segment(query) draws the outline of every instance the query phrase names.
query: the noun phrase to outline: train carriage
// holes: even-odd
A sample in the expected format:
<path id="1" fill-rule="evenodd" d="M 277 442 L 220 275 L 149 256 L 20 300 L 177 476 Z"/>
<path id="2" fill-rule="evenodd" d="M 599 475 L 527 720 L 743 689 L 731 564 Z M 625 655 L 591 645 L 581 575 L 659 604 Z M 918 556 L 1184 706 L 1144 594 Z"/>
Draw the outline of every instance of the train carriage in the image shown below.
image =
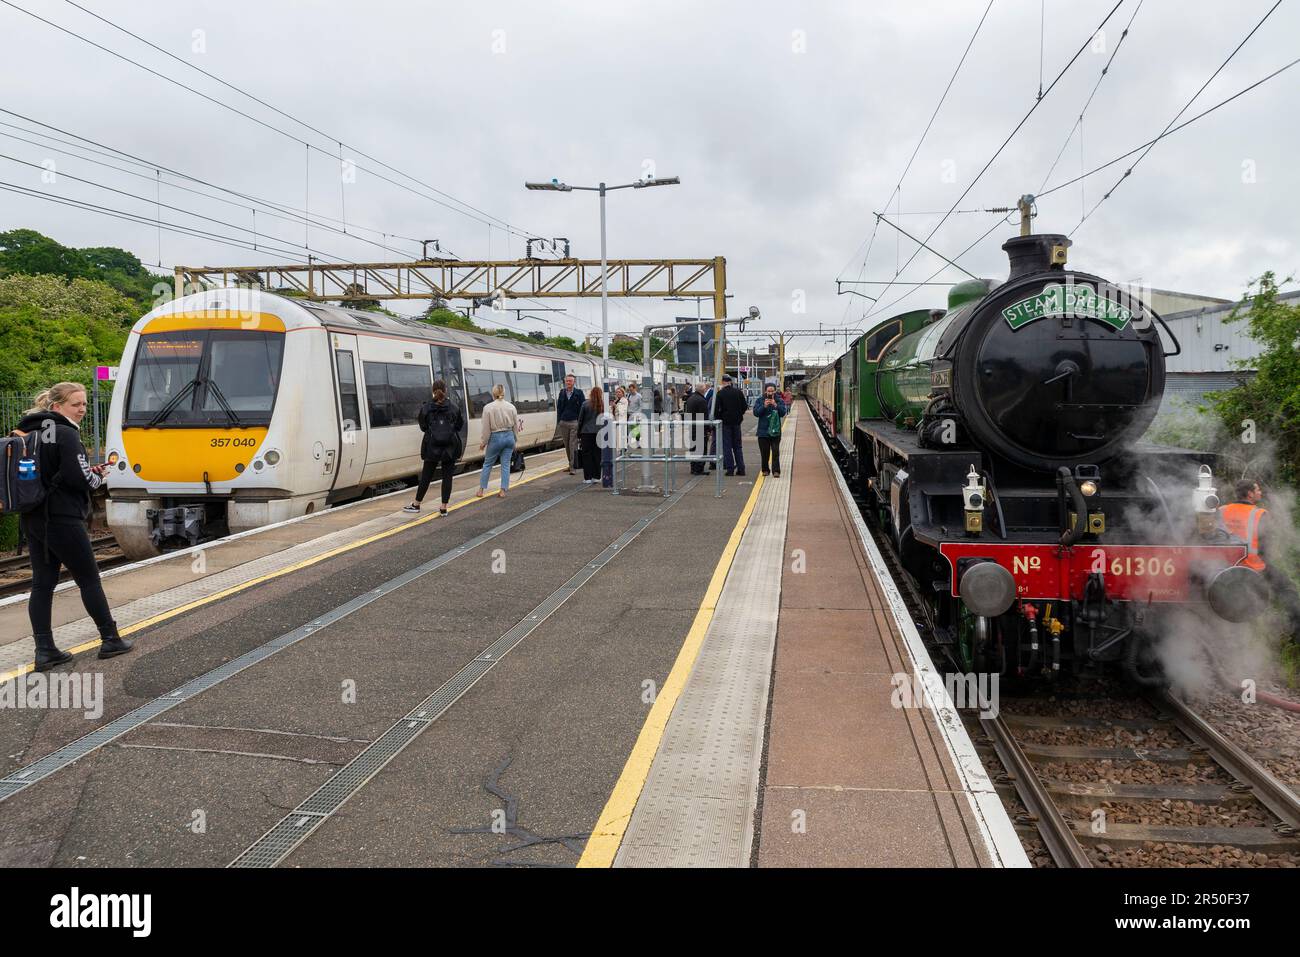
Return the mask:
<path id="1" fill-rule="evenodd" d="M 185 296 L 150 312 L 133 326 L 122 358 L 122 382 L 113 397 L 106 433 L 110 477 L 109 524 L 126 554 L 142 558 L 172 544 L 187 544 L 280 521 L 407 482 L 419 471 L 420 435 L 416 417 L 434 379 L 443 378 L 467 419 L 462 465 L 482 458 L 478 443 L 481 415 L 494 385 L 501 384 L 519 412 L 519 448 L 547 447 L 555 438 L 554 398 L 569 373 L 585 392 L 596 381 L 599 366 L 592 358 L 548 347 L 248 290 L 224 289 Z"/>

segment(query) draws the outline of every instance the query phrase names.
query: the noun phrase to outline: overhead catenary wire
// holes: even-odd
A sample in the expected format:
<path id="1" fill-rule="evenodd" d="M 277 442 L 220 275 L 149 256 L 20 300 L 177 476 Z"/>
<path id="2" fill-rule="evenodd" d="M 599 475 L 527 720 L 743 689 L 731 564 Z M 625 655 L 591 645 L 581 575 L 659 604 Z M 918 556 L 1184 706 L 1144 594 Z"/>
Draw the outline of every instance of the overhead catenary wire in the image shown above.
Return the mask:
<path id="1" fill-rule="evenodd" d="M 895 186 L 884 204 L 885 209 L 893 201 L 907 175 L 952 87 L 992 7 L 994 0 L 989 1 L 943 91 Z M 873 226 L 864 261 L 869 258 L 879 220 Z M 840 271 L 839 276 L 856 257 L 856 248 L 854 254 Z M 861 242 L 857 248 L 861 248 Z"/>
<path id="2" fill-rule="evenodd" d="M 264 215 L 281 221 L 300 223 L 304 218 L 300 215 L 283 215 L 278 210 L 284 209 L 287 214 L 296 211 L 291 207 L 287 208 L 273 202 L 256 198 L 225 187 L 203 183 L 239 199 L 230 199 L 173 182 L 164 182 L 169 189 L 177 190 L 236 207 L 242 210 L 252 210 L 254 222 L 252 231 L 256 234 L 256 208 L 251 203 L 264 207 Z M 205 182 L 182 174 L 174 174 L 161 167 L 154 167 L 155 176 L 125 168 L 105 161 L 92 158 L 0 130 L 0 136 L 70 157 L 126 175 L 149 180 L 159 179 L 164 171 L 193 182 Z M 356 234 L 355 230 L 360 229 L 371 231 L 368 227 L 353 226 L 353 232 L 346 232 L 330 225 L 331 218 L 317 216 L 313 221 L 315 227 L 368 244 L 404 257 L 412 253 Z M 25 129 L 12 124 L 0 123 L 13 129 Z M 23 130 L 39 137 L 45 135 L 38 132 Z M 376 229 L 375 233 L 382 232 Z"/>
<path id="3" fill-rule="evenodd" d="M 314 150 L 332 158 L 331 153 L 290 132 L 264 120 L 148 66 L 128 56 L 95 41 L 75 31 L 39 15 L 9 0 L 0 0 L 0 4 L 7 6 L 61 32 L 114 57 L 132 65 L 157 78 L 187 91 L 213 104 L 238 115 L 270 131 L 302 144 L 309 151 Z M 358 165 L 357 169 L 362 169 L 370 175 L 396 186 L 461 215 L 483 222 L 493 220 L 505 224 L 503 228 L 514 231 L 514 226 L 506 221 L 481 211 L 460 200 L 450 197 L 455 202 L 466 208 L 462 209 L 415 189 L 407 184 L 393 179 L 372 169 L 365 169 Z M 418 183 L 425 189 L 443 195 L 449 195 L 404 173 L 398 174 Z M 364 155 L 381 166 L 386 165 L 359 151 L 354 151 L 359 155 Z M 535 238 L 535 234 L 523 230 L 517 234 Z M 180 59 L 179 61 L 199 71 L 199 68 Z M 308 126 L 295 118 L 292 118 L 301 125 Z M 466 212 L 471 208 L 475 212 Z M 282 111 L 275 110 L 283 115 Z"/>
<path id="4" fill-rule="evenodd" d="M 1129 33 L 1133 23 L 1145 0 L 1140 0 L 1126 24 L 1081 109 L 1078 117 L 1068 133 L 1060 149 L 1043 180 L 1039 190 L 1040 194 L 1046 185 L 1074 135 L 1075 130 L 1080 129 L 1085 115 L 1106 76 L 1107 76 L 1118 53 Z"/>
<path id="5" fill-rule="evenodd" d="M 951 208 L 931 230 L 924 241 L 928 243 L 958 207 L 1032 115 L 1045 100 L 1086 49 L 1094 36 L 1101 30 L 1126 0 L 1118 0 L 1095 29 L 1091 31 L 1073 55 L 1044 91 L 1042 97 L 1038 97 L 953 204 Z M 918 255 L 922 247 L 918 247 L 898 271 L 899 275 Z M 860 323 L 882 310 L 873 306 L 863 317 Z"/>
<path id="6" fill-rule="evenodd" d="M 1144 150 L 1111 187 L 1081 218 L 1074 228 L 1070 231 L 1070 236 L 1081 227 L 1086 221 L 1115 191 L 1151 151 L 1157 143 L 1167 135 L 1175 124 L 1209 85 L 1235 57 L 1236 55 L 1272 15 L 1281 4 L 1283 0 L 1275 0 L 1275 2 L 1222 62 L 1167 124 L 1160 134 L 1146 146 Z"/>

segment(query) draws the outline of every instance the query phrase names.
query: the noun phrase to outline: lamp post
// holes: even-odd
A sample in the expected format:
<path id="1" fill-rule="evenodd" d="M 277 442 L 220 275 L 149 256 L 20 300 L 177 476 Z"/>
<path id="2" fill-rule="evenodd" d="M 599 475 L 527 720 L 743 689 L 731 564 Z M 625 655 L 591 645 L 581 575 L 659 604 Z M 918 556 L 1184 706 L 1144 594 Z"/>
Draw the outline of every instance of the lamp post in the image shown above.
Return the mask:
<path id="1" fill-rule="evenodd" d="M 655 186 L 676 185 L 680 183 L 679 177 L 651 177 L 631 183 L 609 186 L 604 181 L 595 186 L 572 186 L 554 178 L 548 182 L 526 182 L 525 187 L 530 190 L 570 192 L 575 190 L 599 192 L 600 199 L 601 286 L 602 342 L 602 386 L 608 381 L 609 341 L 608 316 L 608 277 L 606 239 L 606 193 L 613 190 L 629 188 L 638 189 Z"/>

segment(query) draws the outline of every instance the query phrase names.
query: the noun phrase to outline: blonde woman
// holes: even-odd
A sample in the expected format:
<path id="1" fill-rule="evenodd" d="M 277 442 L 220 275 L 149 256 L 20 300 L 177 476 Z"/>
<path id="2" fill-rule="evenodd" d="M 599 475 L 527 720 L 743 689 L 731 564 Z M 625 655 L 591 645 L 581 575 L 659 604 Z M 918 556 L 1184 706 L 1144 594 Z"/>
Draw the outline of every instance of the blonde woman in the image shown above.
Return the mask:
<path id="1" fill-rule="evenodd" d="M 493 401 L 486 406 L 483 412 L 480 450 L 485 452 L 484 462 L 480 476 L 480 485 L 475 497 L 482 497 L 487 488 L 493 465 L 500 461 L 501 475 L 499 497 L 505 497 L 509 487 L 511 463 L 515 449 L 518 418 L 516 407 L 505 399 L 505 387 L 499 383 L 492 388 Z"/>
<path id="2" fill-rule="evenodd" d="M 102 485 L 106 465 L 90 466 L 78 429 L 89 405 L 84 385 L 63 381 L 40 393 L 18 426 L 18 432 L 37 435 L 37 471 L 47 490 L 43 503 L 34 511 L 21 515 L 21 526 L 29 544 L 32 573 L 28 610 L 35 644 L 35 669 L 42 672 L 71 660 L 71 654 L 59 650 L 54 643 L 51 620 L 53 596 L 63 566 L 68 569 L 77 584 L 85 610 L 95 622 L 102 640 L 98 656 L 101 660 L 131 651 L 132 642 L 120 637 L 101 584 L 88 530 L 91 507 L 91 492 Z"/>

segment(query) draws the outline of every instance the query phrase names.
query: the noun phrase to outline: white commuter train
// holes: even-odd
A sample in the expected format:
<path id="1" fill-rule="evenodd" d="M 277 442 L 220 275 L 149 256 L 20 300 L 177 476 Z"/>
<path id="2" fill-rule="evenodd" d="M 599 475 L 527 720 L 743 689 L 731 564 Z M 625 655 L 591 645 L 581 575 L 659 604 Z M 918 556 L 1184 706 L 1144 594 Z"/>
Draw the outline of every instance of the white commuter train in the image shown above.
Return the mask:
<path id="1" fill-rule="evenodd" d="M 554 400 L 569 373 L 586 392 L 598 377 L 600 359 L 542 345 L 454 330 L 421 322 L 241 289 L 221 289 L 181 297 L 151 312 L 135 323 L 126 346 L 106 428 L 109 493 L 107 522 L 126 555 L 136 557 L 278 522 L 411 482 L 420 470 L 418 411 L 434 379 L 443 379 L 465 412 L 467 424 L 461 465 L 482 458 L 478 444 L 482 410 L 500 383 L 520 414 L 518 448 L 526 450 L 550 446 L 557 436 Z M 627 363 L 611 363 L 611 381 L 629 379 L 640 370 Z M 672 372 L 666 380 L 681 387 L 687 377 Z"/>

